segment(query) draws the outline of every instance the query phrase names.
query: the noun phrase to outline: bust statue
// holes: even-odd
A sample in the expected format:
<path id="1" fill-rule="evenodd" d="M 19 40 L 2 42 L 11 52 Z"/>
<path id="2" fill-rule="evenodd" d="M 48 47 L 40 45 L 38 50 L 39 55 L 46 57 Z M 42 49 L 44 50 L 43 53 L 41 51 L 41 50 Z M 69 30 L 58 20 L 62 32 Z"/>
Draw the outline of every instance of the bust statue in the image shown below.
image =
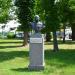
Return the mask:
<path id="1" fill-rule="evenodd" d="M 34 33 L 39 33 L 41 30 L 42 29 L 44 28 L 44 24 L 40 21 L 40 17 L 37 15 L 35 15 L 34 20 L 35 21 L 31 23 L 31 25 L 32 29 L 36 32 Z"/>

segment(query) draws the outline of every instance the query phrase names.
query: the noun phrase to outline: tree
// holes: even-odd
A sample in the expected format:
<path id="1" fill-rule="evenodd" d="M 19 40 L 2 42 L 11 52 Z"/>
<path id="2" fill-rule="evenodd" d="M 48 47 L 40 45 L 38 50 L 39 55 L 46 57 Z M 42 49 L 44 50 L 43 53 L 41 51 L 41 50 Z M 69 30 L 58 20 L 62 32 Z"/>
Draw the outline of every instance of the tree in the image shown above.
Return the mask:
<path id="1" fill-rule="evenodd" d="M 69 12 L 69 0 L 60 0 L 59 3 L 59 8 L 60 6 L 59 10 L 61 23 L 63 24 L 64 33 L 63 37 L 64 35 L 63 39 L 63 43 L 65 43 L 65 33 L 66 25 L 68 21 L 68 18 L 69 14 L 68 16 Z"/>
<path id="2" fill-rule="evenodd" d="M 9 11 L 11 4 L 11 0 L 0 0 L 0 23 L 6 23 L 9 18 Z"/>
<path id="3" fill-rule="evenodd" d="M 64 32 L 64 37 L 63 42 L 65 42 L 65 31 L 66 23 L 67 21 L 70 25 L 72 29 L 72 40 L 75 40 L 75 0 L 60 0 L 60 7 L 61 19 L 63 24 Z"/>
<path id="4" fill-rule="evenodd" d="M 52 37 L 50 32 L 47 32 L 46 35 L 46 42 L 50 42 Z"/>
<path id="5" fill-rule="evenodd" d="M 10 0 L 0 0 L 0 23 L 6 23 L 9 19 L 9 10 L 11 6 L 11 2 L 13 1 Z M 5 24 L 3 27 L 2 25 L 2 36 L 3 34 L 3 29 L 5 28 Z"/>
<path id="6" fill-rule="evenodd" d="M 54 51 L 58 51 L 58 45 L 56 32 L 59 28 L 60 27 L 59 24 L 59 20 L 58 11 L 59 5 L 58 7 L 58 2 L 57 2 L 54 0 L 42 0 L 42 3 L 43 9 L 45 13 L 45 17 L 46 29 L 47 33 L 48 32 L 52 31 L 53 33 L 53 39 L 54 47 Z"/>
<path id="7" fill-rule="evenodd" d="M 24 32 L 24 39 L 23 46 L 27 45 L 28 37 L 28 33 L 30 29 L 29 22 L 31 22 L 33 18 L 34 12 L 34 10 L 35 0 L 16 0 L 15 3 L 15 4 L 17 7 L 17 14 L 19 21 L 21 24 L 22 25 L 18 28 L 22 29 L 20 30 Z"/>
<path id="8" fill-rule="evenodd" d="M 75 0 L 69 0 L 69 22 L 71 26 L 72 30 L 72 40 L 75 40 Z"/>

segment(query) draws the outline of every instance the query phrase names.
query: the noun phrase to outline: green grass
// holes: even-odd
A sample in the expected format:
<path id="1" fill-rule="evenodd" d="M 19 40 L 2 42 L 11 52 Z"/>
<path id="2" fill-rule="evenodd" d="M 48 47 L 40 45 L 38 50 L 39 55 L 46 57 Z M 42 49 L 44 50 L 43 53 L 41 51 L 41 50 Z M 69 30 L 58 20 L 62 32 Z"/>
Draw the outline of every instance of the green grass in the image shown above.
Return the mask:
<path id="1" fill-rule="evenodd" d="M 59 41 L 59 45 L 60 51 L 58 52 L 53 52 L 52 49 L 52 42 L 50 43 L 45 43 L 45 69 L 42 71 L 30 71 L 28 70 L 29 60 L 29 51 L 28 46 L 26 47 L 22 47 L 22 40 L 14 40 L 16 39 L 12 40 L 13 39 L 9 40 L 6 40 L 0 39 L 0 75 L 75 75 L 75 42 L 73 42 L 69 41 L 64 44 L 60 42 Z"/>

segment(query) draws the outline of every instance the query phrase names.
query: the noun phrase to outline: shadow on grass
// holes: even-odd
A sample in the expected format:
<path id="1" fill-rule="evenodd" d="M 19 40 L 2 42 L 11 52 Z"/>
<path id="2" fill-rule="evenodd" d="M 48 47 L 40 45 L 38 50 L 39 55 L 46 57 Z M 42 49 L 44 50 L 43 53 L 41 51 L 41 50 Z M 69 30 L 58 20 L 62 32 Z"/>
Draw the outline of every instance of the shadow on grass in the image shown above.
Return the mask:
<path id="1" fill-rule="evenodd" d="M 18 68 L 16 69 L 10 69 L 13 71 L 24 72 L 38 72 L 43 70 L 31 70 L 28 68 Z"/>
<path id="2" fill-rule="evenodd" d="M 3 41 L 4 42 L 0 41 L 1 47 L 0 45 L 0 49 L 11 48 L 15 48 L 24 46 L 21 44 L 24 42 L 20 41 L 16 40 L 17 41 L 10 39 L 12 40 L 7 40 L 9 39 L 5 40 L 7 39 L 3 40 Z M 20 45 L 15 45 L 18 44 Z M 12 45 L 11 46 L 11 44 L 12 44 Z"/>
<path id="3" fill-rule="evenodd" d="M 71 49 L 73 50 L 60 50 L 59 52 L 55 52 L 48 50 L 45 51 L 45 59 L 49 62 L 45 62 L 49 65 L 52 66 L 57 66 L 55 67 L 60 68 L 68 66 L 75 65 L 75 49 Z"/>
<path id="4" fill-rule="evenodd" d="M 7 61 L 8 61 L 17 57 L 24 58 L 28 57 L 29 56 L 29 52 L 27 51 L 11 51 L 9 52 L 0 52 L 0 62 Z"/>
<path id="5" fill-rule="evenodd" d="M 25 71 L 28 72 L 30 70 L 27 68 L 20 68 L 16 69 L 10 69 L 13 71 L 25 72 Z"/>
<path id="6" fill-rule="evenodd" d="M 7 44 L 18 43 L 22 43 L 22 41 L 12 42 L 14 41 L 10 42 L 6 42 L 8 41 L 4 42 L 0 42 L 0 44 Z"/>
<path id="7" fill-rule="evenodd" d="M 54 67 L 56 68 L 54 69 L 59 69 L 71 66 L 75 66 L 75 50 L 61 50 L 58 52 L 54 52 L 50 50 L 46 50 L 45 53 L 45 59 L 46 65 L 49 67 L 44 70 L 48 70 L 52 69 L 53 72 L 55 70 L 51 68 Z M 31 71 L 27 68 L 14 68 L 16 69 L 11 69 L 12 71 L 25 72 L 37 72 L 35 71 Z M 45 65 L 45 67 L 46 67 L 46 66 Z M 49 72 L 50 72 L 50 71 L 49 70 Z"/>
<path id="8" fill-rule="evenodd" d="M 62 42 L 64 41 L 58 41 L 58 44 L 64 44 L 70 45 L 75 44 L 75 41 L 67 40 L 69 41 L 67 41 L 64 43 Z M 46 42 L 45 45 L 53 45 L 53 44 L 52 40 L 51 42 Z"/>
<path id="9" fill-rule="evenodd" d="M 16 45 L 18 46 L 14 45 L 16 46 L 0 46 L 0 49 L 11 48 L 23 47 L 23 45 Z"/>

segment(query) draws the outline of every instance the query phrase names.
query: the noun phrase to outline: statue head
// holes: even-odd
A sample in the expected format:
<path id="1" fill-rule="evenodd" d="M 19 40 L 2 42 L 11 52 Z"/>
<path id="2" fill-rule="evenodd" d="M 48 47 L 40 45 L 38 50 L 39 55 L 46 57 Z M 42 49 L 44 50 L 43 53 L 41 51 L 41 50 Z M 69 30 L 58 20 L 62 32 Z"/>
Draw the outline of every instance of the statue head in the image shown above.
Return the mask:
<path id="1" fill-rule="evenodd" d="M 40 20 L 40 19 L 39 15 L 35 15 L 34 19 L 36 23 L 37 22 Z"/>

